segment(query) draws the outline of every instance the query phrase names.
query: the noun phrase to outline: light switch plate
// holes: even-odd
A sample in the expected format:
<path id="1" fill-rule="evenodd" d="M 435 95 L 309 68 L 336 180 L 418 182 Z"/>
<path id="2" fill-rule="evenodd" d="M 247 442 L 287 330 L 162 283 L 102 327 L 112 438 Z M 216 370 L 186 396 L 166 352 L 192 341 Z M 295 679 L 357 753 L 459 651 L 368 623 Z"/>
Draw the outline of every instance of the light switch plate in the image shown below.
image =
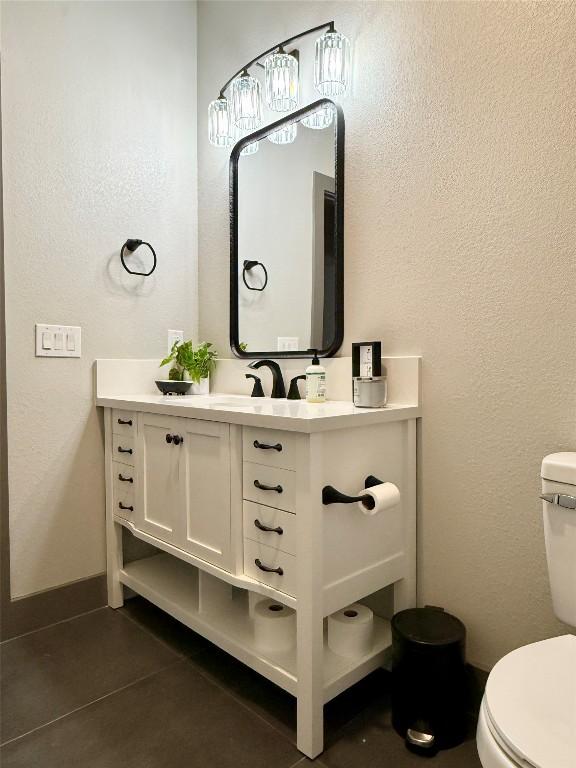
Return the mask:
<path id="1" fill-rule="evenodd" d="M 35 335 L 36 349 L 35 353 L 37 357 L 81 357 L 81 327 L 55 325 L 35 324 Z"/>
<path id="2" fill-rule="evenodd" d="M 176 330 L 168 329 L 168 352 L 170 352 L 175 342 L 183 342 L 184 338 L 183 330 Z"/>

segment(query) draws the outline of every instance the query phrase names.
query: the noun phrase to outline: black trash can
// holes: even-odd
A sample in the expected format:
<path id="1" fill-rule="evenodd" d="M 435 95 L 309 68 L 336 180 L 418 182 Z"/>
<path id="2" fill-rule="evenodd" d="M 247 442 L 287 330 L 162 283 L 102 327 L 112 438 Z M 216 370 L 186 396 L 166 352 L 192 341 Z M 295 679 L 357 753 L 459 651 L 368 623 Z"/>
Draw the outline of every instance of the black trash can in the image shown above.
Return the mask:
<path id="1" fill-rule="evenodd" d="M 393 655 L 392 676 L 392 722 L 395 729 L 405 740 L 407 747 L 412 751 L 431 754 L 460 744 L 466 738 L 468 701 L 467 678 L 465 663 L 465 626 L 460 620 L 437 607 L 425 607 L 405 610 L 395 614 L 392 620 Z"/>

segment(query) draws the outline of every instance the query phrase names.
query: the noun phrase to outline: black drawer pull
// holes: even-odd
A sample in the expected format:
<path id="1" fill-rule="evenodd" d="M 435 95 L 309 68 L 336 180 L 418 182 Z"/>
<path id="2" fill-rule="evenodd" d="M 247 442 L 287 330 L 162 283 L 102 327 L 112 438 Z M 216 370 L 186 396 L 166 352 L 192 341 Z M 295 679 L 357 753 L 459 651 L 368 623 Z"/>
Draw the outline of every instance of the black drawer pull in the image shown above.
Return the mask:
<path id="1" fill-rule="evenodd" d="M 282 444 L 278 443 L 274 445 L 267 444 L 261 443 L 257 440 L 254 440 L 253 444 L 255 448 L 260 449 L 266 450 L 271 449 L 280 452 L 283 450 Z"/>
<path id="2" fill-rule="evenodd" d="M 257 557 L 254 562 L 257 567 L 261 570 L 265 572 L 271 573 L 275 573 L 281 576 L 284 574 L 282 567 L 274 568 L 270 567 L 263 564 Z"/>
<path id="3" fill-rule="evenodd" d="M 173 437 L 173 441 L 176 446 L 177 446 L 184 442 L 184 438 L 183 437 L 178 435 L 174 435 Z"/>
<path id="4" fill-rule="evenodd" d="M 254 480 L 254 486 L 259 489 L 266 491 L 275 491 L 280 494 L 284 491 L 281 485 L 273 486 L 266 485 L 261 483 L 257 480 Z"/>
<path id="5" fill-rule="evenodd" d="M 131 419 L 129 420 L 123 420 L 119 418 L 118 417 L 117 423 L 120 425 L 125 425 L 132 426 L 133 423 Z"/>
<path id="6" fill-rule="evenodd" d="M 133 483 L 133 478 L 129 477 L 125 477 L 120 474 L 118 476 L 119 481 Z"/>
<path id="7" fill-rule="evenodd" d="M 255 527 L 264 532 L 274 532 L 279 535 L 283 535 L 283 530 L 280 526 L 276 527 L 270 527 L 263 524 L 257 519 L 255 519 L 254 522 Z"/>
<path id="8" fill-rule="evenodd" d="M 119 507 L 120 509 L 129 511 L 133 512 L 133 506 L 127 506 L 122 504 L 124 503 L 120 502 L 119 503 Z"/>
<path id="9" fill-rule="evenodd" d="M 133 452 L 133 450 L 129 448 L 123 448 L 120 446 L 118 446 L 118 452 L 121 453 L 125 453 L 132 454 Z"/>

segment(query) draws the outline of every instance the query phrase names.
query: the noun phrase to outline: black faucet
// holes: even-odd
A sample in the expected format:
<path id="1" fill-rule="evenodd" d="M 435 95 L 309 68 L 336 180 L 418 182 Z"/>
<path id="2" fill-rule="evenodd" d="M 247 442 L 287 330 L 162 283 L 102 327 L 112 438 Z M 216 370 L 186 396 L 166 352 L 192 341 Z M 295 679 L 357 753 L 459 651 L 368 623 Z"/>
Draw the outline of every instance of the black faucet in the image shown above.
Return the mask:
<path id="1" fill-rule="evenodd" d="M 263 366 L 268 367 L 272 373 L 273 383 L 271 397 L 277 399 L 286 397 L 285 385 L 280 367 L 276 361 L 266 359 L 262 359 L 251 362 L 248 366 L 251 369 L 256 370 Z"/>

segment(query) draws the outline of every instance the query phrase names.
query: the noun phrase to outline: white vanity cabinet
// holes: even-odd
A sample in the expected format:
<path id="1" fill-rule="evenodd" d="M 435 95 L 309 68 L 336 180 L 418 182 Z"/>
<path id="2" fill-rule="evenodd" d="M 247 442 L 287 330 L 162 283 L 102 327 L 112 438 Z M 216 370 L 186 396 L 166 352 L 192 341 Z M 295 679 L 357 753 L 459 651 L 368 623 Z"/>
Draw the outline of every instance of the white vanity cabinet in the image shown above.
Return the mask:
<path id="1" fill-rule="evenodd" d="M 138 432 L 135 444 L 135 458 L 138 479 L 133 524 L 140 530 L 223 569 L 230 570 L 230 425 L 194 419 L 140 413 L 137 420 Z"/>
<path id="2" fill-rule="evenodd" d="M 366 412 L 340 401 L 317 406 L 263 398 L 257 402 L 228 395 L 180 398 L 114 395 L 101 384 L 96 403 L 105 409 L 107 564 L 109 605 L 121 607 L 125 585 L 297 697 L 297 747 L 311 759 L 323 750 L 323 705 L 386 661 L 391 643 L 390 618 L 395 611 L 416 604 L 416 426 L 420 411 L 419 400 Z M 350 658 L 333 653 L 326 643 L 327 616 L 356 601 L 369 603 L 375 612 L 372 648 L 364 657 Z M 254 605 L 267 596 L 296 610 L 296 640 L 292 650 L 262 651 L 255 642 Z M 330 485 L 351 496 L 360 494 L 369 475 L 395 484 L 401 492 L 398 505 L 374 515 L 364 514 L 356 503 L 323 504 L 323 487 Z M 133 562 L 123 562 L 122 528 L 156 548 L 155 554 Z M 99 361 L 101 380 L 113 383 L 121 361 Z M 418 391 L 419 363 L 397 365 L 397 380 L 405 368 L 415 371 L 413 391 Z M 133 361 L 133 367 L 140 372 L 143 361 Z"/>

